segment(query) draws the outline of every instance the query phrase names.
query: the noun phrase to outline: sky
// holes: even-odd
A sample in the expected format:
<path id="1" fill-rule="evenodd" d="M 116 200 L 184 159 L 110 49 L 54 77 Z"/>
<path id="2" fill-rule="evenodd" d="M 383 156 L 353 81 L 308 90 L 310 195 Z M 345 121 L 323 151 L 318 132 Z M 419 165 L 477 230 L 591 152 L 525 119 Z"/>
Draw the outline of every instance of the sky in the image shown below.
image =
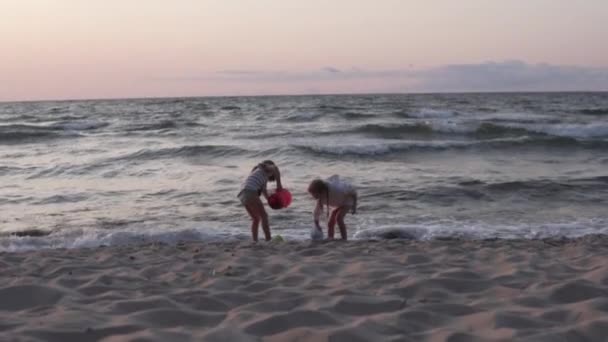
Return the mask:
<path id="1" fill-rule="evenodd" d="M 0 101 L 59 99 L 295 94 L 492 91 L 608 91 L 608 24 L 608 1 L 602 0 L 394 0 L 14 0 L 0 0 Z"/>

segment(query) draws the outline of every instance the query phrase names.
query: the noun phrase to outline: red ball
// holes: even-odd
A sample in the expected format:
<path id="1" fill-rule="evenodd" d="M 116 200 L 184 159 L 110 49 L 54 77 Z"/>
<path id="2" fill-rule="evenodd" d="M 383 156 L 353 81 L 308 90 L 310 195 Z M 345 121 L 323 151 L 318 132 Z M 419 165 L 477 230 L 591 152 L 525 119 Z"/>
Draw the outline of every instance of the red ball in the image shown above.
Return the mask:
<path id="1" fill-rule="evenodd" d="M 280 209 L 282 208 L 282 204 L 280 198 L 275 194 L 273 194 L 269 196 L 268 201 L 268 205 L 273 209 Z"/>
<path id="2" fill-rule="evenodd" d="M 282 189 L 275 192 L 271 195 L 269 196 L 268 201 L 269 206 L 273 209 L 280 209 L 288 207 L 291 203 L 292 199 L 291 193 L 286 189 Z"/>
<path id="3" fill-rule="evenodd" d="M 291 194 L 288 190 L 283 188 L 275 193 L 279 196 L 283 208 L 287 208 L 291 203 L 292 199 L 292 195 Z"/>

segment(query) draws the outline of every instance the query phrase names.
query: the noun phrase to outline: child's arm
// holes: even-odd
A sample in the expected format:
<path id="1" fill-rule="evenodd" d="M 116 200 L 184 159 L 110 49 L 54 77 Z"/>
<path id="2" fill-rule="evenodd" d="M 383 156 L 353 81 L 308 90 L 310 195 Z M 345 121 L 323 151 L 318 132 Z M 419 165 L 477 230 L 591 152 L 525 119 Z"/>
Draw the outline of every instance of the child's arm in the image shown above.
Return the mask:
<path id="1" fill-rule="evenodd" d="M 280 172 L 278 168 L 278 167 L 275 166 L 273 169 L 273 172 L 275 177 L 277 188 L 277 190 L 281 190 L 282 189 L 282 185 L 281 181 Z"/>
<path id="2" fill-rule="evenodd" d="M 262 193 L 266 200 L 268 201 L 269 196 L 267 191 L 267 187 L 265 185 L 262 189 Z"/>
<path id="3" fill-rule="evenodd" d="M 317 203 L 313 213 L 315 227 L 319 230 L 321 230 L 321 228 L 319 224 L 319 219 L 321 214 L 323 210 L 323 206 L 321 202 L 321 200 L 317 200 Z"/>
<path id="4" fill-rule="evenodd" d="M 356 191 L 353 191 L 352 195 L 353 197 L 353 203 L 352 214 L 356 214 L 358 198 L 358 195 Z"/>

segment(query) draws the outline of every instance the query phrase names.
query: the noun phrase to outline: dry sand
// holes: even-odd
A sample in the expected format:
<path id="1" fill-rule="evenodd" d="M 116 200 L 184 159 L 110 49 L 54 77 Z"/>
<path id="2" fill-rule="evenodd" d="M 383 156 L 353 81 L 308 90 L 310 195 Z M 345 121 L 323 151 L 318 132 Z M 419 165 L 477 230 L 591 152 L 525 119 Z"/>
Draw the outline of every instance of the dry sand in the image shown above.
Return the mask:
<path id="1" fill-rule="evenodd" d="M 571 241 L 446 241 L 414 242 L 410 241 L 294 243 L 184 243 L 177 246 L 151 245 L 72 250 L 52 250 L 18 253 L 0 253 L 0 341 L 405 341 L 608 341 L 608 237 L 593 236 Z"/>

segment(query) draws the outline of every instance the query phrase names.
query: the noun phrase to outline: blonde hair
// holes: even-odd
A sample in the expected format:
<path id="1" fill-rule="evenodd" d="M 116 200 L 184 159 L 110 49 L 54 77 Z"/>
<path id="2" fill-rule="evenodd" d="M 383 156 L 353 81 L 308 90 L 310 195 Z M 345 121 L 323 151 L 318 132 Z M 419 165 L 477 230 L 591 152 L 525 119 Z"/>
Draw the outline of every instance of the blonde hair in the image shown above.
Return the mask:
<path id="1" fill-rule="evenodd" d="M 315 179 L 309 184 L 308 191 L 311 195 L 314 193 L 321 195 L 321 194 L 325 193 L 326 197 L 327 215 L 328 218 L 329 216 L 329 187 L 326 182 L 322 180 L 317 178 L 318 179 Z"/>

